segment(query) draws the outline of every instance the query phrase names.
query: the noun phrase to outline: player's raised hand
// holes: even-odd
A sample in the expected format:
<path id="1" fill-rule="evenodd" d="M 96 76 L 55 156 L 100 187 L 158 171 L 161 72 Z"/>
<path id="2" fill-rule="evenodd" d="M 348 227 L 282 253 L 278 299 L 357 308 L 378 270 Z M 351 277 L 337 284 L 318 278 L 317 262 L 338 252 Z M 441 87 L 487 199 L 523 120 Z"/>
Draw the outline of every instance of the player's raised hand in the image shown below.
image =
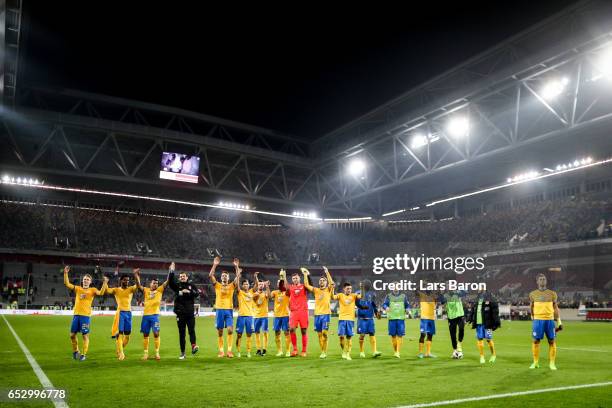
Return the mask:
<path id="1" fill-rule="evenodd" d="M 218 256 L 216 256 L 213 260 L 213 266 L 215 266 L 215 267 L 219 265 L 221 261 L 221 258 Z"/>
<path id="2" fill-rule="evenodd" d="M 233 261 L 233 265 L 236 267 L 234 268 L 239 268 L 240 262 L 238 258 L 234 258 Z"/>
<path id="3" fill-rule="evenodd" d="M 109 282 L 109 278 L 107 276 L 103 276 L 103 281 L 104 283 L 108 283 Z"/>
<path id="4" fill-rule="evenodd" d="M 64 270 L 63 270 L 65 274 L 69 273 L 70 271 L 70 267 L 69 265 L 65 265 L 64 268 Z"/>
<path id="5" fill-rule="evenodd" d="M 300 270 L 303 274 L 308 276 L 309 274 L 309 270 L 304 267 L 301 267 Z"/>
<path id="6" fill-rule="evenodd" d="M 172 272 L 174 272 L 176 267 L 175 264 L 175 262 L 172 262 L 169 267 L 169 270 Z"/>
<path id="7" fill-rule="evenodd" d="M 329 274 L 329 271 L 327 267 L 326 266 L 322 266 L 323 271 L 327 274 Z"/>
<path id="8" fill-rule="evenodd" d="M 140 268 L 134 268 L 133 270 L 133 274 L 137 276 L 141 275 L 140 274 Z"/>

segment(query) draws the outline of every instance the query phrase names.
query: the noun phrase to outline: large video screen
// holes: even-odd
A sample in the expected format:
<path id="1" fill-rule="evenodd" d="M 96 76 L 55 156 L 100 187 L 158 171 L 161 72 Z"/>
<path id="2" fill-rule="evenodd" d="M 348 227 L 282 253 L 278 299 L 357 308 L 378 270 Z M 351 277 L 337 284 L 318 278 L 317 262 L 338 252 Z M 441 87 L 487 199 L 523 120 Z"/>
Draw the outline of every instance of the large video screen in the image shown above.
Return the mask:
<path id="1" fill-rule="evenodd" d="M 200 157 L 171 152 L 163 152 L 161 159 L 160 178 L 177 181 L 193 183 L 198 183 L 199 177 L 199 171 Z"/>

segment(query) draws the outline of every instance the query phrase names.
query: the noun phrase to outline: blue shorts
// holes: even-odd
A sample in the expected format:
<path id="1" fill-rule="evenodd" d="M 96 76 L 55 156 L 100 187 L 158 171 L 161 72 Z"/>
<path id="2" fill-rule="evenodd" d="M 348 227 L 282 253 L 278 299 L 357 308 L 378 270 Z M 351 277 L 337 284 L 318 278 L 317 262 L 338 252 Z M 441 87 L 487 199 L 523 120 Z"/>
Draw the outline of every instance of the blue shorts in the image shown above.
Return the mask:
<path id="1" fill-rule="evenodd" d="M 289 331 L 289 317 L 287 316 L 285 317 L 275 317 L 273 323 L 273 329 L 275 332 L 278 331 L 282 331 L 286 332 Z"/>
<path id="2" fill-rule="evenodd" d="M 360 334 L 365 334 L 374 335 L 375 333 L 375 324 L 374 319 L 358 319 L 358 324 L 357 333 Z"/>
<path id="3" fill-rule="evenodd" d="M 405 335 L 405 320 L 403 319 L 393 319 L 388 321 L 388 329 L 389 335 L 395 337 L 395 336 L 399 336 L 401 337 Z"/>
<path id="4" fill-rule="evenodd" d="M 158 313 L 153 315 L 144 315 L 141 322 L 141 326 L 140 331 L 144 334 L 149 334 L 151 330 L 156 334 L 160 332 L 160 323 Z"/>
<path id="5" fill-rule="evenodd" d="M 251 316 L 238 316 L 236 323 L 236 331 L 238 334 L 242 334 L 245 330 L 248 336 L 254 332 L 254 328 L 253 317 Z"/>
<path id="6" fill-rule="evenodd" d="M 323 315 L 315 315 L 314 318 L 314 328 L 316 332 L 321 332 L 324 330 L 329 330 L 329 326 L 331 315 L 327 314 Z"/>
<path id="7" fill-rule="evenodd" d="M 74 315 L 73 318 L 70 331 L 73 333 L 77 333 L 88 334 L 90 331 L 90 317 L 81 315 Z"/>
<path id="8" fill-rule="evenodd" d="M 493 331 L 490 329 L 486 329 L 484 325 L 482 324 L 478 324 L 476 328 L 476 335 L 477 339 L 481 340 L 484 339 L 491 340 L 493 337 Z"/>
<path id="9" fill-rule="evenodd" d="M 549 341 L 554 340 L 556 336 L 555 328 L 555 324 L 554 320 L 533 320 L 532 327 L 532 335 L 534 340 L 542 340 L 545 334 Z"/>
<path id="10" fill-rule="evenodd" d="M 338 325 L 338 334 L 339 336 L 343 336 L 352 337 L 354 334 L 354 321 L 350 320 L 339 320 Z"/>
<path id="11" fill-rule="evenodd" d="M 119 332 L 122 333 L 131 333 L 132 329 L 132 312 L 130 311 L 120 311 L 119 322 Z"/>
<path id="12" fill-rule="evenodd" d="M 216 309 L 216 329 L 223 329 L 227 327 L 233 327 L 233 309 Z"/>
<path id="13" fill-rule="evenodd" d="M 428 334 L 435 335 L 436 331 L 435 324 L 435 320 L 427 319 L 421 319 L 420 322 L 420 332 Z"/>
<path id="14" fill-rule="evenodd" d="M 269 322 L 267 317 L 263 318 L 255 318 L 254 324 L 255 328 L 255 332 L 258 333 L 261 331 L 266 332 L 268 332 L 268 326 Z"/>

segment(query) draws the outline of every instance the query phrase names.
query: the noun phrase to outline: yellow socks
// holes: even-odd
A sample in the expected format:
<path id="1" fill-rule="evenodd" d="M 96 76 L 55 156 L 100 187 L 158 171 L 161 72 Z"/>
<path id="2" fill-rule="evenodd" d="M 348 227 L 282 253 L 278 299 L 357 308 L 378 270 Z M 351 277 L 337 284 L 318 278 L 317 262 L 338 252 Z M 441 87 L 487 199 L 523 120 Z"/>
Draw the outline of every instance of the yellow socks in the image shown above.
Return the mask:
<path id="1" fill-rule="evenodd" d="M 429 355 L 431 354 L 431 346 L 432 342 L 429 340 L 427 340 L 426 343 L 426 354 Z"/>
<path id="2" fill-rule="evenodd" d="M 359 341 L 359 345 L 360 351 L 362 354 L 365 350 L 365 345 L 364 347 L 365 339 L 360 338 Z"/>
<path id="3" fill-rule="evenodd" d="M 233 337 L 233 333 L 228 333 L 227 336 L 227 348 L 228 352 L 231 352 L 232 350 Z"/>
<path id="4" fill-rule="evenodd" d="M 78 340 L 75 335 L 75 337 L 73 339 L 71 336 L 72 351 L 74 352 L 78 352 Z"/>
<path id="5" fill-rule="evenodd" d="M 220 352 L 223 352 L 224 350 L 224 340 L 222 335 L 220 336 L 218 336 L 218 348 Z"/>
<path id="6" fill-rule="evenodd" d="M 419 346 L 419 353 L 422 354 L 423 352 L 424 347 L 424 343 L 421 343 L 420 341 Z"/>
<path id="7" fill-rule="evenodd" d="M 124 333 L 123 338 L 123 347 L 125 348 L 128 344 L 130 339 L 130 335 L 125 335 Z"/>
<path id="8" fill-rule="evenodd" d="M 350 339 L 348 339 L 348 348 L 347 352 L 350 353 L 352 349 L 352 338 Z"/>
<path id="9" fill-rule="evenodd" d="M 118 334 L 116 340 L 116 350 L 118 354 L 124 353 L 123 352 L 123 336 L 122 334 Z"/>
<path id="10" fill-rule="evenodd" d="M 557 349 L 556 343 L 551 344 L 553 345 L 549 345 L 549 362 L 554 364 L 556 359 Z"/>
<path id="11" fill-rule="evenodd" d="M 540 344 L 538 343 L 533 343 L 532 346 L 533 361 L 536 363 L 539 361 L 540 348 Z"/>
<path id="12" fill-rule="evenodd" d="M 257 350 L 260 350 L 261 348 L 261 334 L 259 333 L 255 333 L 256 346 Z"/>
<path id="13" fill-rule="evenodd" d="M 329 340 L 328 332 L 327 330 L 323 330 L 321 333 L 322 339 L 322 343 L 323 347 L 322 348 L 323 352 L 327 353 Z"/>
<path id="14" fill-rule="evenodd" d="M 319 344 L 321 350 L 323 351 L 324 347 L 323 341 L 323 337 L 321 332 L 317 332 Z"/>
<path id="15" fill-rule="evenodd" d="M 495 348 L 493 340 L 488 340 L 489 349 L 490 349 L 492 355 L 494 356 L 496 355 Z"/>
<path id="16" fill-rule="evenodd" d="M 267 349 L 268 342 L 268 338 L 269 334 L 268 332 L 264 332 L 263 335 L 263 342 L 262 347 L 264 350 Z"/>
<path id="17" fill-rule="evenodd" d="M 160 336 L 156 337 L 154 337 L 154 341 L 155 351 L 157 353 L 159 353 L 160 347 Z"/>
<path id="18" fill-rule="evenodd" d="M 288 332 L 285 336 L 285 350 L 288 351 L 290 350 L 291 340 L 290 334 Z"/>
<path id="19" fill-rule="evenodd" d="M 479 351 L 479 355 L 482 356 L 484 356 L 484 345 L 482 340 L 478 340 L 477 342 L 477 346 Z"/>
<path id="20" fill-rule="evenodd" d="M 370 336 L 370 340 L 371 350 L 372 352 L 376 352 L 377 350 L 377 344 L 376 337 L 374 336 Z"/>
<path id="21" fill-rule="evenodd" d="M 89 337 L 87 336 L 85 337 L 83 337 L 83 353 L 81 354 L 85 355 L 88 353 L 89 345 Z"/>
<path id="22" fill-rule="evenodd" d="M 237 352 L 240 352 L 241 348 L 241 337 L 239 336 L 237 336 L 236 345 Z"/>
<path id="23" fill-rule="evenodd" d="M 344 337 L 340 337 L 340 343 L 341 349 L 344 351 L 342 352 L 346 352 L 345 345 L 345 341 Z"/>
<path id="24" fill-rule="evenodd" d="M 403 343 L 403 337 L 399 336 L 397 336 L 396 340 L 397 346 L 396 346 L 398 354 L 401 350 L 401 347 Z"/>
<path id="25" fill-rule="evenodd" d="M 149 337 L 144 337 L 143 340 L 144 353 L 148 353 L 149 347 L 149 343 L 150 341 Z"/>
<path id="26" fill-rule="evenodd" d="M 248 354 L 249 353 L 250 353 L 252 346 L 252 337 L 248 336 L 247 335 L 246 345 Z M 280 344 L 280 341 L 279 342 Z"/>
<path id="27" fill-rule="evenodd" d="M 275 334 L 275 340 L 276 348 L 278 352 L 281 352 L 282 350 L 281 342 L 280 333 L 279 334 Z"/>

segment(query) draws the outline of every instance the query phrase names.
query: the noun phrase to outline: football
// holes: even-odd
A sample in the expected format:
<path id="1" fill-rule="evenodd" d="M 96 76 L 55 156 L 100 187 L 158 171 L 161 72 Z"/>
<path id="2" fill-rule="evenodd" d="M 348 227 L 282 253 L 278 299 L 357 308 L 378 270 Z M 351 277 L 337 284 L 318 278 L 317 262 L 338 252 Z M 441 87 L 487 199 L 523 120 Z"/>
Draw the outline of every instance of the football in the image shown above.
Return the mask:
<path id="1" fill-rule="evenodd" d="M 463 353 L 459 351 L 454 351 L 452 354 L 452 358 L 455 359 L 462 359 L 463 357 Z"/>

